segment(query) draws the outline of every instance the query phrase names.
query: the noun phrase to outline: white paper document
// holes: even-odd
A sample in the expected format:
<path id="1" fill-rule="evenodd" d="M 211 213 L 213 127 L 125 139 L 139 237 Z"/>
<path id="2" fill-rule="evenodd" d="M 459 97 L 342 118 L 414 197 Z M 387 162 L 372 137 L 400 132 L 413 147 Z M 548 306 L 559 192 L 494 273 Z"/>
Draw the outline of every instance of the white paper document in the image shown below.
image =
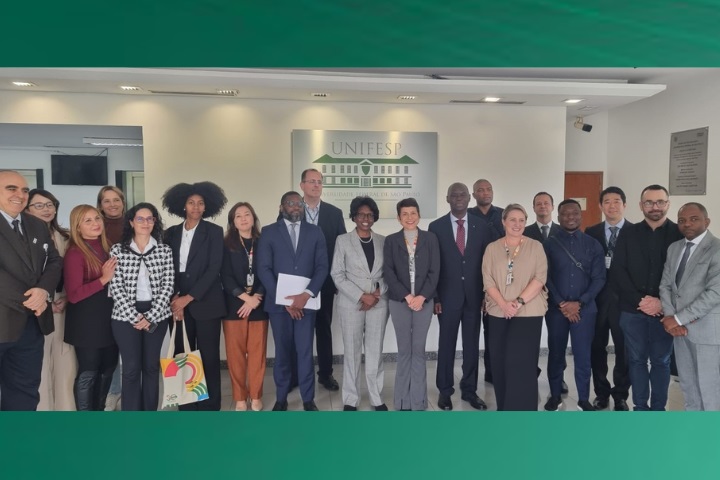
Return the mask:
<path id="1" fill-rule="evenodd" d="M 293 301 L 284 297 L 303 293 L 309 284 L 311 279 L 306 277 L 299 276 L 280 273 L 278 277 L 276 292 L 276 304 L 289 306 Z M 308 299 L 308 300 L 304 308 L 315 310 L 319 310 L 321 303 L 321 295 L 318 291 L 317 297 Z"/>

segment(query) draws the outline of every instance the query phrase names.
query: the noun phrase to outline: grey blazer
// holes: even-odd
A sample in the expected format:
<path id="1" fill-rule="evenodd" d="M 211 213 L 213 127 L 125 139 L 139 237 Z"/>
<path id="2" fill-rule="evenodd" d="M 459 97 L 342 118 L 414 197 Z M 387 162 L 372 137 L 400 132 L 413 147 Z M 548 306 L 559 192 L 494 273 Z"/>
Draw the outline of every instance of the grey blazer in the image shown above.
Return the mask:
<path id="1" fill-rule="evenodd" d="M 369 270 L 367 260 L 358 236 L 355 230 L 337 237 L 331 271 L 331 276 L 338 290 L 336 302 L 339 306 L 351 309 L 357 307 L 363 293 L 373 293 L 378 283 L 382 296 L 381 301 L 387 301 L 387 286 L 383 279 L 383 253 L 385 237 L 373 232 L 373 242 L 375 258 L 372 271 Z"/>
<path id="2" fill-rule="evenodd" d="M 409 270 L 409 256 L 404 236 L 403 229 L 390 235 L 386 239 L 384 249 L 383 273 L 385 281 L 388 286 L 388 298 L 401 303 L 410 292 L 411 285 Z M 440 268 L 440 254 L 439 245 L 436 235 L 432 232 L 418 229 L 418 239 L 415 254 L 415 294 L 424 296 L 427 302 L 433 300 L 436 294 L 436 288 L 439 280 Z"/>
<path id="3" fill-rule="evenodd" d="M 710 345 L 720 345 L 720 239 L 716 238 L 708 231 L 689 259 L 679 286 L 674 283 L 678 264 L 683 253 L 685 243 L 685 239 L 672 243 L 669 248 L 660 286 L 660 294 L 664 315 L 669 316 L 676 315 L 680 321 L 688 330 L 688 338 L 692 343 Z"/>

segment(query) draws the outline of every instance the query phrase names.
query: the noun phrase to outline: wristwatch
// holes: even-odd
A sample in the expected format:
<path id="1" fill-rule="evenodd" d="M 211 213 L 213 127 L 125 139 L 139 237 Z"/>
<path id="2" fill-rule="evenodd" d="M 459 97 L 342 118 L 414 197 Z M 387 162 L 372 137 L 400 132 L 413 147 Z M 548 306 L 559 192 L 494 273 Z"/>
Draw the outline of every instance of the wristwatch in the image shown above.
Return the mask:
<path id="1" fill-rule="evenodd" d="M 526 303 L 524 299 L 522 297 L 518 296 L 516 299 L 516 300 L 519 304 L 524 306 Z"/>

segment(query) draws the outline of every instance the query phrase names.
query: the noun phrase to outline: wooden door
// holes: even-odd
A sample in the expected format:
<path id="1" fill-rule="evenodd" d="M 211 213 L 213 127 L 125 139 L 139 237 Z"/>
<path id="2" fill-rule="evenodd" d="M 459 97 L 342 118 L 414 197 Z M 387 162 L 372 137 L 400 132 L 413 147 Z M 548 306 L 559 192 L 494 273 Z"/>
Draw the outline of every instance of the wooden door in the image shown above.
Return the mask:
<path id="1" fill-rule="evenodd" d="M 602 220 L 602 214 L 599 204 L 599 196 L 603 189 L 603 172 L 565 172 L 564 199 L 576 199 L 583 207 L 582 214 L 582 221 L 581 230 L 584 231 L 586 227 L 594 225 L 598 223 Z"/>

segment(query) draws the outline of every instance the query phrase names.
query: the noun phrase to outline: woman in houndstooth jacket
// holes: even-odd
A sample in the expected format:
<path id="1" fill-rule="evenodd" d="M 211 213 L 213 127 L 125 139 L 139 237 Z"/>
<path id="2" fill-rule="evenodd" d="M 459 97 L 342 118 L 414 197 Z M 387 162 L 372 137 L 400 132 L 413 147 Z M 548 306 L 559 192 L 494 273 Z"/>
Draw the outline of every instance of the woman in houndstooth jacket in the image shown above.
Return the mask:
<path id="1" fill-rule="evenodd" d="M 170 301 L 174 288 L 174 270 L 172 252 L 169 246 L 161 243 L 163 227 L 161 218 L 155 206 L 149 203 L 141 203 L 128 210 L 125 216 L 121 241 L 111 248 L 110 255 L 117 258 L 117 267 L 110 285 L 110 293 L 114 300 L 112 330 L 123 360 L 122 381 L 122 410 L 127 411 L 154 411 L 158 409 L 159 389 L 159 362 L 161 346 L 168 327 L 167 319 L 171 316 Z"/>

